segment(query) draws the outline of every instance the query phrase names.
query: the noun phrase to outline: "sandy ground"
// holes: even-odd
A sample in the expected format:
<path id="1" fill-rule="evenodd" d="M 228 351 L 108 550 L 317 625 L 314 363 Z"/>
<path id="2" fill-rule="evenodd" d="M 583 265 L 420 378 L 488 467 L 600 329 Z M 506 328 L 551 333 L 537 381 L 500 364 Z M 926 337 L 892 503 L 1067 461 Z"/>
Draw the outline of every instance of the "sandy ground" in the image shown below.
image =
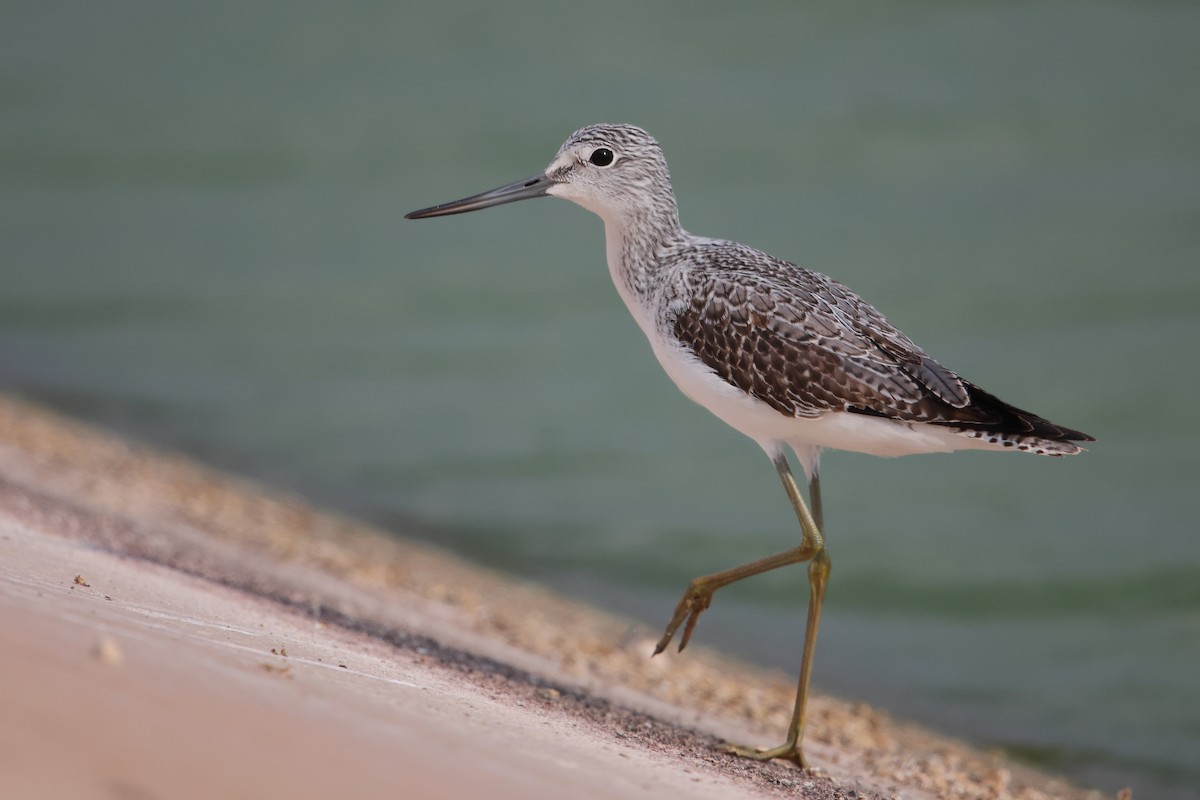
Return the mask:
<path id="1" fill-rule="evenodd" d="M 721 753 L 721 738 L 772 745 L 786 726 L 793 688 L 791 677 L 759 670 L 694 646 L 683 654 L 649 659 L 655 632 L 464 562 L 451 555 L 326 513 L 188 462 L 121 441 L 14 399 L 0 396 L 0 796 L 134 799 L 227 797 L 490 798 L 794 797 L 813 798 L 1097 798 L 1089 792 L 894 720 L 866 706 L 819 696 L 812 701 L 806 751 L 820 769 L 815 775 L 784 764 L 754 764 Z"/>

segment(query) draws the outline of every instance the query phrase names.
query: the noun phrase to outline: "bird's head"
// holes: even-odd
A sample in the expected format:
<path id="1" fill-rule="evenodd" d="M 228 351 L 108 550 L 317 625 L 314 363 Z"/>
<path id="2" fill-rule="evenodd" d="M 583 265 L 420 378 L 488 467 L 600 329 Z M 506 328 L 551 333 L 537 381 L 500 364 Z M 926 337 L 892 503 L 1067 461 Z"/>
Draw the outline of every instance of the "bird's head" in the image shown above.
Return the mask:
<path id="1" fill-rule="evenodd" d="M 657 141 L 643 129 L 623 124 L 598 124 L 582 128 L 567 138 L 549 165 L 543 172 L 480 194 L 406 214 L 406 218 L 414 219 L 463 213 L 530 198 L 552 196 L 570 200 L 599 215 L 608 223 L 651 212 L 664 212 L 673 219 L 675 206 L 666 160 Z"/>

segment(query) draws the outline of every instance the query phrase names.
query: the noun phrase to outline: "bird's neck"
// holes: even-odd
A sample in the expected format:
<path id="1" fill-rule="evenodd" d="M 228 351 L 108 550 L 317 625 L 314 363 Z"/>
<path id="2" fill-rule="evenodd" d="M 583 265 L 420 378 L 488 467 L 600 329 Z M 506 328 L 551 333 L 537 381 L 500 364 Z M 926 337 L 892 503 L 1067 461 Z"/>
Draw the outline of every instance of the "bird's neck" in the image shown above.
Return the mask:
<path id="1" fill-rule="evenodd" d="M 643 209 L 627 214 L 604 216 L 607 260 L 612 279 L 622 298 L 641 325 L 653 297 L 664 276 L 665 263 L 662 255 L 668 250 L 679 245 L 687 235 L 681 228 L 676 208 L 672 206 L 663 208 Z"/>

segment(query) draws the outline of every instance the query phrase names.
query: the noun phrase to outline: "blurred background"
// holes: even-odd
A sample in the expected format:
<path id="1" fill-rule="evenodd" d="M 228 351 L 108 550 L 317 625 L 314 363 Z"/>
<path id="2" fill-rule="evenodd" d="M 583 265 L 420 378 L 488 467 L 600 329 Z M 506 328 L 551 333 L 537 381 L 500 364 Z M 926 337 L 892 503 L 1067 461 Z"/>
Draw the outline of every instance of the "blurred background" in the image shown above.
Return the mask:
<path id="1" fill-rule="evenodd" d="M 826 519 L 834 570 L 814 677 L 821 689 L 868 701 L 1109 791 L 1133 785 L 1136 797 L 1196 798 L 1200 779 L 1200 558 L 1196 405 L 1200 332 L 1200 7 L 1189 3 L 717 3 L 317 3 L 306 0 L 179 3 L 18 0 L 0 8 L 0 387 L 143 440 L 164 445 L 661 626 L 688 579 L 793 546 L 800 535 L 771 466 L 756 447 L 683 398 L 663 375 L 609 282 L 599 219 L 568 203 L 548 199 L 445 220 L 405 222 L 401 214 L 537 172 L 574 128 L 601 120 L 637 123 L 659 137 L 671 162 L 685 228 L 737 240 L 830 274 L 859 291 L 942 362 L 1008 401 L 1100 438 L 1090 453 L 1066 460 L 972 452 L 889 461 L 833 452 L 823 459 Z M 699 628 L 696 641 L 793 672 L 798 666 L 807 588 L 801 568 L 724 589 Z"/>

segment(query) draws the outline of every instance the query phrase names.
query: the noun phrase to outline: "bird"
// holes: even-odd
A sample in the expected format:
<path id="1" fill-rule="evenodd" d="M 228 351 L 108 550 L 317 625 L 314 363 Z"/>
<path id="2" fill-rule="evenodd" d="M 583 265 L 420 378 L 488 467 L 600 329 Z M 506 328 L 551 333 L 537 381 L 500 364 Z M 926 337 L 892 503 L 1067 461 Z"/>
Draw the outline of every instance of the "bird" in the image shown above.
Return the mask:
<path id="1" fill-rule="evenodd" d="M 1010 405 L 944 367 L 857 294 L 834 279 L 737 242 L 694 235 L 682 229 L 665 153 L 655 138 L 639 127 L 625 124 L 593 124 L 572 132 L 543 171 L 485 192 L 405 214 L 411 220 L 465 213 L 531 198 L 554 197 L 569 200 L 598 215 L 604 223 L 607 264 L 613 283 L 665 372 L 686 396 L 759 445 L 773 464 L 801 528 L 799 546 L 690 581 L 653 653 L 662 653 L 680 629 L 678 650 L 683 650 L 716 591 L 734 582 L 788 565 L 807 562 L 809 601 L 798 684 L 785 742 L 772 749 L 727 745 L 729 753 L 761 761 L 780 759 L 810 769 L 802 747 L 813 658 L 830 571 L 820 493 L 819 458 L 825 448 L 888 456 L 966 450 L 1011 450 L 1049 456 L 1077 455 L 1094 438 Z M 786 451 L 792 451 L 807 480 L 807 504 L 791 469 Z"/>

